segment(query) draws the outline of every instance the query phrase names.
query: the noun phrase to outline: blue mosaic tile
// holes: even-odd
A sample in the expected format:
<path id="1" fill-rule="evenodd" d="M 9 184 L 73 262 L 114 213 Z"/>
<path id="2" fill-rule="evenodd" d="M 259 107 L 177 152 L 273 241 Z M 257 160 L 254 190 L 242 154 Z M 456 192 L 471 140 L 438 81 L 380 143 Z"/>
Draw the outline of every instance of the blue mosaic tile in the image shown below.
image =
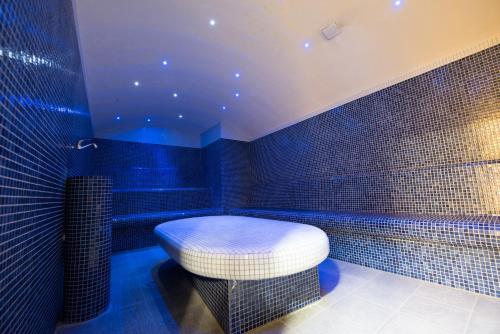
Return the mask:
<path id="1" fill-rule="evenodd" d="M 316 267 L 291 275 L 269 279 L 257 280 L 226 280 L 209 278 L 188 273 L 201 297 L 223 329 L 226 334 L 239 334 L 244 333 L 306 306 L 320 299 L 320 292 L 318 268 Z"/>
<path id="2" fill-rule="evenodd" d="M 66 189 L 66 200 L 64 256 L 64 305 L 62 318 L 64 322 L 71 323 L 83 322 L 93 318 L 100 314 L 108 307 L 110 300 L 111 256 L 112 227 L 111 222 L 111 191 L 112 183 L 110 177 L 98 176 L 81 176 L 68 178 Z"/>
<path id="3" fill-rule="evenodd" d="M 248 148 L 251 176 L 250 189 L 245 207 L 257 209 L 229 209 L 230 213 L 313 224 L 324 229 L 330 237 L 332 257 L 397 273 L 499 297 L 500 293 L 500 196 L 500 110 L 497 105 L 500 94 L 500 44 L 491 48 L 361 98 L 251 142 Z"/>
<path id="4" fill-rule="evenodd" d="M 203 215 L 217 214 L 221 211 L 213 208 L 212 193 L 207 185 L 202 160 L 202 149 L 100 139 L 95 139 L 100 149 L 90 152 L 90 166 L 86 173 L 93 175 L 105 175 L 113 178 L 113 241 L 112 246 L 113 252 L 152 246 L 157 244 L 153 232 L 155 226 L 166 221 Z"/>
<path id="5" fill-rule="evenodd" d="M 63 305 L 63 242 L 64 195 L 66 176 L 74 173 L 70 161 L 78 153 L 70 148 L 79 138 L 92 137 L 92 133 L 73 17 L 72 1 L 52 0 L 0 0 L 0 205 L 0 329 L 0 333 L 52 333 Z"/>
<path id="6" fill-rule="evenodd" d="M 234 140 L 220 139 L 203 148 L 202 151 L 204 170 L 208 185 L 211 191 L 213 204 L 214 207 L 220 207 L 224 209 L 246 206 L 248 203 L 248 196 L 252 182 L 249 155 L 249 143 Z"/>
<path id="7" fill-rule="evenodd" d="M 249 148 L 253 183 L 249 198 L 248 207 L 387 213 L 465 215 L 500 215 L 500 201 L 498 195 L 500 184 L 500 111 L 498 104 L 500 93 L 500 45 L 491 48 L 361 98 L 251 142 Z"/>

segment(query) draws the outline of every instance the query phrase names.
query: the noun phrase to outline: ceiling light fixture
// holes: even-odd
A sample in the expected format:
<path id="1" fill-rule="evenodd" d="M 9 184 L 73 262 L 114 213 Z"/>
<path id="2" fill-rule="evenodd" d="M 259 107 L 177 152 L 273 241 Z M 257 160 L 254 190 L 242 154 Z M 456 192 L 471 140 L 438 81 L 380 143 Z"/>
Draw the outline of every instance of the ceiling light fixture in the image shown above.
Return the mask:
<path id="1" fill-rule="evenodd" d="M 222 108 L 222 111 L 226 111 L 227 107 L 226 106 L 222 106 L 221 110 Z"/>
<path id="2" fill-rule="evenodd" d="M 183 117 L 182 113 L 181 115 L 180 113 L 178 116 L 179 119 L 182 119 Z"/>
<path id="3" fill-rule="evenodd" d="M 212 18 L 209 22 L 209 23 L 211 26 L 215 26 L 216 25 L 216 21 L 213 19 Z"/>
<path id="4" fill-rule="evenodd" d="M 306 48 L 306 49 L 310 47 L 310 43 L 309 42 L 305 42 L 304 44 L 304 48 Z"/>
<path id="5" fill-rule="evenodd" d="M 136 87 L 140 85 L 139 81 L 135 81 L 134 83 L 134 87 L 135 85 Z"/>
<path id="6" fill-rule="evenodd" d="M 238 73 L 235 73 L 235 77 L 238 78 L 240 78 L 240 73 L 236 72 Z"/>
<path id="7" fill-rule="evenodd" d="M 233 95 L 237 98 L 241 95 L 239 94 L 241 93 L 237 92 Z"/>
<path id="8" fill-rule="evenodd" d="M 394 3 L 395 6 L 400 6 L 402 3 L 402 1 L 400 0 L 396 0 Z"/>
<path id="9" fill-rule="evenodd" d="M 168 65 L 168 61 L 167 60 L 163 60 L 162 64 L 164 65 L 162 66 L 167 66 Z"/>
<path id="10" fill-rule="evenodd" d="M 147 118 L 147 122 L 150 123 L 151 122 L 151 118 Z"/>
<path id="11" fill-rule="evenodd" d="M 116 116 L 116 120 L 120 120 L 122 118 L 120 116 Z"/>
<path id="12" fill-rule="evenodd" d="M 173 97 L 176 98 L 178 97 L 178 94 L 177 93 L 173 93 Z"/>

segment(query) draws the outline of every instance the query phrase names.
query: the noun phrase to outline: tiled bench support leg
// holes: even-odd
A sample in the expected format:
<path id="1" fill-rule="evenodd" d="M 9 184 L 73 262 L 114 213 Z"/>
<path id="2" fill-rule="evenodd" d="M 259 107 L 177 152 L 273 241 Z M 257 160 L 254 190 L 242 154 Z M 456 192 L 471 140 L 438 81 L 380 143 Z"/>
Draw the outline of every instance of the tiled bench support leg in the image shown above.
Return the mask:
<path id="1" fill-rule="evenodd" d="M 63 321 L 69 323 L 86 321 L 98 315 L 108 307 L 110 299 L 111 231 L 111 179 L 103 176 L 90 176 L 88 177 L 72 177 L 67 180 L 66 203 L 64 266 L 64 300 Z"/>
<path id="2" fill-rule="evenodd" d="M 193 284 L 212 313 L 227 334 L 235 334 L 244 333 L 303 307 L 320 299 L 320 291 L 317 267 L 299 273 L 282 277 L 260 280 L 225 280 L 209 278 L 191 274 Z"/>

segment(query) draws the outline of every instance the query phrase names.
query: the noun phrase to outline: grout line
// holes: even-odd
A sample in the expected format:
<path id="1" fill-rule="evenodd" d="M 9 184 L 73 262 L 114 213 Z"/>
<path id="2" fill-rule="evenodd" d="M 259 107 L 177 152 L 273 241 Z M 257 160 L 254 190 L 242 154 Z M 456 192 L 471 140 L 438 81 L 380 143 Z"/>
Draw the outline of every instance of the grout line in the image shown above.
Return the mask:
<path id="1" fill-rule="evenodd" d="M 479 300 L 479 296 L 475 296 L 475 300 L 473 305 L 470 311 L 470 313 L 466 323 L 466 325 L 463 332 L 464 334 L 468 331 L 472 317 Z"/>

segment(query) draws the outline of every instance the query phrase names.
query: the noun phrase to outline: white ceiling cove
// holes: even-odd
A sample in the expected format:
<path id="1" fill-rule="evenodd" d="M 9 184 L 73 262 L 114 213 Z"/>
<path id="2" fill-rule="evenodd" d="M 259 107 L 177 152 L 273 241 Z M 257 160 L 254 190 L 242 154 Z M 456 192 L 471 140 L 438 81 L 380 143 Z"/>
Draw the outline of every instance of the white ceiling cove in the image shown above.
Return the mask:
<path id="1" fill-rule="evenodd" d="M 97 137 L 121 139 L 199 147 L 199 134 L 221 122 L 223 138 L 251 140 L 318 113 L 423 70 L 432 68 L 465 53 L 496 42 L 500 32 L 500 0 L 402 0 L 398 7 L 394 0 L 251 0 L 74 0 L 82 57 L 93 125 Z M 342 34 L 329 41 L 322 36 L 321 29 L 333 22 L 342 26 Z"/>

